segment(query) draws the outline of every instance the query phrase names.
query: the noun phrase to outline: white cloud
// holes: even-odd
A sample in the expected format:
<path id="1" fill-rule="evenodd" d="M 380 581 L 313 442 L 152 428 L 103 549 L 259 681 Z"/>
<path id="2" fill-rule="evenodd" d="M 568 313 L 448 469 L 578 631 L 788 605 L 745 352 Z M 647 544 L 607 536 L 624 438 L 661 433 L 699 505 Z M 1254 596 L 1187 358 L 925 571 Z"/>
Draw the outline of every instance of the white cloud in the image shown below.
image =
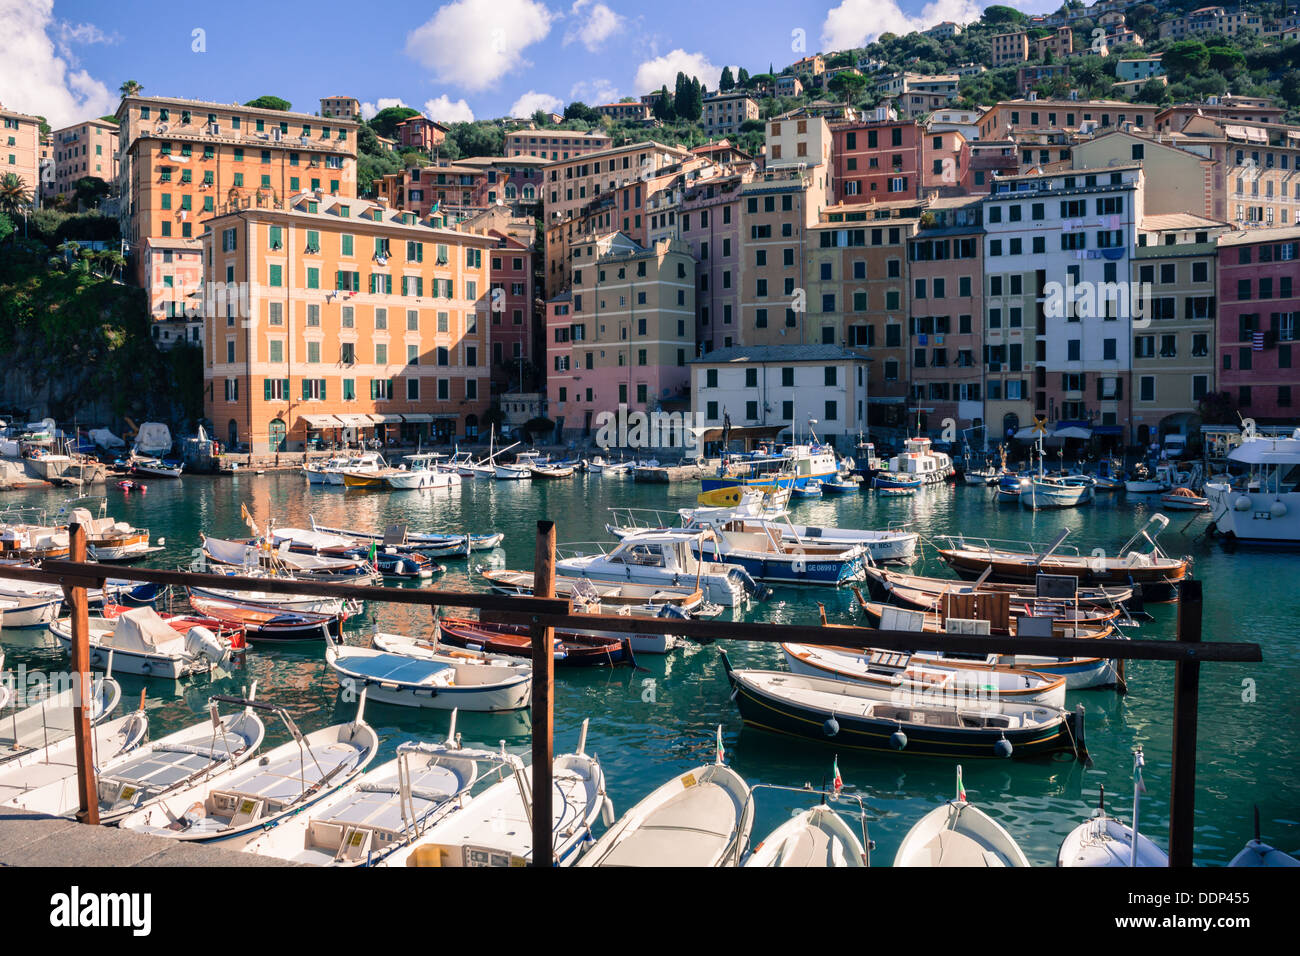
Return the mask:
<path id="1" fill-rule="evenodd" d="M 584 103 L 590 106 L 618 102 L 620 95 L 618 88 L 606 79 L 596 79 L 589 82 L 583 81 L 577 83 L 570 89 L 570 100 Z"/>
<path id="2" fill-rule="evenodd" d="M 455 0 L 439 8 L 431 19 L 407 35 L 406 53 L 434 72 L 435 80 L 471 90 L 480 90 L 490 86 L 511 70 L 526 69 L 532 65 L 522 57 L 524 49 L 546 37 L 556 16 L 539 0 Z"/>
<path id="3" fill-rule="evenodd" d="M 441 123 L 470 122 L 474 121 L 474 113 L 464 98 L 453 101 L 445 94 L 437 98 L 426 101 L 424 105 L 425 114 L 430 118 Z"/>
<path id="4" fill-rule="evenodd" d="M 898 5 L 897 0 L 843 0 L 839 5 L 829 10 L 822 28 L 821 41 L 826 50 L 845 50 L 863 46 L 875 40 L 880 34 L 888 32 L 900 35 L 929 28 L 941 22 L 948 21 L 965 24 L 979 19 L 985 4 L 971 0 L 934 0 L 926 5 L 916 18 L 905 14 Z"/>
<path id="5" fill-rule="evenodd" d="M 690 77 L 697 77 L 704 86 L 711 90 L 717 90 L 722 67 L 713 65 L 704 53 L 689 53 L 679 48 L 665 55 L 643 62 L 637 70 L 634 82 L 639 93 L 646 93 L 666 85 L 672 92 L 679 71 Z"/>
<path id="6" fill-rule="evenodd" d="M 531 90 L 518 98 L 510 108 L 509 115 L 513 117 L 524 118 L 530 117 L 537 111 L 563 113 L 564 103 L 560 98 L 544 93 L 540 93 Z"/>
<path id="7" fill-rule="evenodd" d="M 121 38 L 115 33 L 109 36 L 93 24 L 87 23 L 72 24 L 66 21 L 58 21 L 56 25 L 59 54 L 75 64 L 77 59 L 71 48 L 74 45 L 93 45 L 97 44 L 110 45 L 116 44 Z"/>
<path id="8" fill-rule="evenodd" d="M 53 0 L 0 0 L 0 22 L 3 26 L 3 53 L 0 57 L 0 87 L 6 107 L 23 113 L 41 115 L 55 128 L 114 112 L 120 98 L 105 85 L 83 70 L 73 70 L 66 57 L 57 56 L 49 30 L 57 26 L 52 19 Z"/>
<path id="9" fill-rule="evenodd" d="M 569 27 L 563 39 L 563 46 L 580 41 L 589 51 L 597 52 L 608 38 L 624 28 L 626 20 L 605 4 L 594 0 L 576 0 L 570 11 L 570 16 L 581 19 Z"/>
<path id="10" fill-rule="evenodd" d="M 362 118 L 367 121 L 371 119 L 379 112 L 385 109 L 393 107 L 409 107 L 401 98 L 379 98 L 375 103 L 367 102 L 363 102 L 360 107 Z"/>

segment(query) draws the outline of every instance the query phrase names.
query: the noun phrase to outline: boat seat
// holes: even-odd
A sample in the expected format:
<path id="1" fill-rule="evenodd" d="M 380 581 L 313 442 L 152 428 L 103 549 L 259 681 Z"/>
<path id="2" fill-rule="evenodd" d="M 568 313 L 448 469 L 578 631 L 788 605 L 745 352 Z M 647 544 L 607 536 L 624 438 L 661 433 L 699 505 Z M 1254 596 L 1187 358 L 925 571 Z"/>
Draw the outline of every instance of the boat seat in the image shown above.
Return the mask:
<path id="1" fill-rule="evenodd" d="M 214 792 L 214 796 L 222 796 L 236 801 L 241 799 L 262 800 L 283 805 L 297 800 L 306 789 L 319 782 L 322 777 L 334 773 L 333 779 L 338 779 L 337 768 L 346 768 L 358 760 L 361 753 L 354 747 L 338 743 L 312 749 L 315 759 L 304 750 L 301 757 L 296 753 L 290 753 L 271 763 L 256 768 L 256 772 L 233 788 Z"/>
<path id="2" fill-rule="evenodd" d="M 453 686 L 455 678 L 455 669 L 452 665 L 436 661 L 416 659 L 398 654 L 362 655 L 352 656 L 344 655 L 339 658 L 339 665 L 362 676 L 375 681 L 440 686 Z"/>
<path id="3" fill-rule="evenodd" d="M 944 828 L 921 848 L 930 853 L 930 867 L 1002 867 L 1006 865 L 998 855 L 988 850 L 976 840 L 964 834 Z"/>

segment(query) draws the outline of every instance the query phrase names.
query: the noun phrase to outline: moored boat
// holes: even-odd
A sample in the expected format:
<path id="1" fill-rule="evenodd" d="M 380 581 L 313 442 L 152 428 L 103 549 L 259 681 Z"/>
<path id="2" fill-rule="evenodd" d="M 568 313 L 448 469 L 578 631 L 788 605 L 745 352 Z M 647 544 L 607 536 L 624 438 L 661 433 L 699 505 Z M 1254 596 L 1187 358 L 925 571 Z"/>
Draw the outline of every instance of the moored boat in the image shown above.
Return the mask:
<path id="1" fill-rule="evenodd" d="M 118 672 L 175 680 L 209 672 L 228 663 L 231 655 L 231 642 L 198 623 L 181 630 L 172 627 L 151 607 L 132 608 L 110 618 L 89 618 L 89 652 L 91 667 L 106 667 L 110 658 Z M 72 647 L 71 619 L 61 619 L 50 624 L 50 630 L 64 649 Z"/>
<path id="2" fill-rule="evenodd" d="M 532 652 L 531 630 L 525 625 L 492 624 L 470 619 L 444 618 L 435 623 L 434 642 L 494 654 L 502 654 L 517 657 L 530 657 Z M 556 666 L 587 666 L 627 664 L 635 663 L 627 637 L 604 636 L 572 631 L 555 631 L 554 658 Z"/>
<path id="3" fill-rule="evenodd" d="M 337 615 L 285 610 L 262 606 L 248 606 L 229 601 L 205 597 L 192 590 L 189 597 L 190 604 L 198 612 L 228 625 L 241 627 L 250 641 L 312 641 L 323 640 L 331 644 L 341 635 L 341 618 Z"/>
<path id="4" fill-rule="evenodd" d="M 1149 839 L 1138 831 L 1139 807 L 1140 795 L 1145 789 L 1142 782 L 1143 753 L 1140 745 L 1134 752 L 1134 807 L 1132 828 L 1106 813 L 1104 804 L 1105 794 L 1104 786 L 1100 788 L 1099 803 L 1090 818 L 1070 832 L 1063 840 L 1058 851 L 1057 867 L 1126 867 L 1130 866 L 1169 867 L 1169 857 Z"/>
<path id="5" fill-rule="evenodd" d="M 1168 493 L 1161 495 L 1162 506 L 1165 510 L 1182 511 L 1204 511 L 1209 509 L 1209 499 L 1198 495 L 1190 489 L 1185 487 L 1179 487 Z"/>
<path id="6" fill-rule="evenodd" d="M 77 692 L 75 686 L 36 700 L 28 700 L 0 719 L 0 769 L 38 760 L 53 746 L 74 736 L 74 708 Z M 102 676 L 92 675 L 88 713 L 92 725 L 100 724 L 110 718 L 121 698 L 121 685 L 109 675 Z"/>
<path id="7" fill-rule="evenodd" d="M 528 706 L 531 694 L 532 678 L 530 667 L 521 667 L 517 661 L 493 660 L 482 656 L 458 655 L 435 652 L 420 656 L 388 650 L 329 644 L 326 648 L 326 663 L 338 676 L 340 684 L 354 693 L 361 687 L 367 688 L 370 698 L 381 703 L 429 709 L 492 712 L 515 710 Z"/>
<path id="8" fill-rule="evenodd" d="M 962 770 L 957 766 L 957 792 L 955 798 L 931 811 L 910 829 L 898 849 L 893 865 L 897 867 L 1029 867 L 1030 863 L 1018 844 L 1004 828 L 981 810 L 968 802 L 962 779 Z"/>

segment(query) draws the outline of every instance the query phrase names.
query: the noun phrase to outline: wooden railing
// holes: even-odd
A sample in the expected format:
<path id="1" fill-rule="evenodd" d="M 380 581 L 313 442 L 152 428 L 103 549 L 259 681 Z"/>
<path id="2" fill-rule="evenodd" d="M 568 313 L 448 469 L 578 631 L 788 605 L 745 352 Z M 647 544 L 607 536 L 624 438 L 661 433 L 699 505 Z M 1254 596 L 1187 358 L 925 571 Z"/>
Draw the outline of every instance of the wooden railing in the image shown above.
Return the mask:
<path id="1" fill-rule="evenodd" d="M 434 607 L 447 606 L 478 610 L 484 622 L 526 624 L 532 634 L 532 788 L 533 866 L 552 866 L 551 855 L 538 849 L 552 846 L 553 691 L 554 681 L 553 637 L 555 629 L 590 629 L 650 635 L 670 634 L 703 641 L 734 640 L 767 643 L 826 643 L 828 633 L 822 626 L 574 614 L 570 601 L 554 596 L 556 534 L 553 521 L 538 521 L 532 596 L 364 586 L 139 568 L 122 568 L 87 562 L 85 529 L 71 525 L 71 560 L 45 560 L 38 569 L 0 565 L 0 577 L 62 586 L 72 612 L 72 666 L 82 692 L 74 710 L 81 806 L 77 820 L 98 823 L 97 792 L 90 750 L 89 701 L 89 634 L 86 588 L 99 588 L 109 578 L 169 585 L 246 589 L 281 594 L 302 594 Z M 978 636 L 837 626 L 833 642 L 839 646 L 909 651 L 925 650 L 1164 661 L 1175 663 L 1169 853 L 1171 867 L 1192 866 L 1199 680 L 1202 663 L 1258 662 L 1263 659 L 1258 643 L 1201 642 L 1202 583 L 1191 579 L 1180 582 L 1176 641 L 994 635 Z"/>

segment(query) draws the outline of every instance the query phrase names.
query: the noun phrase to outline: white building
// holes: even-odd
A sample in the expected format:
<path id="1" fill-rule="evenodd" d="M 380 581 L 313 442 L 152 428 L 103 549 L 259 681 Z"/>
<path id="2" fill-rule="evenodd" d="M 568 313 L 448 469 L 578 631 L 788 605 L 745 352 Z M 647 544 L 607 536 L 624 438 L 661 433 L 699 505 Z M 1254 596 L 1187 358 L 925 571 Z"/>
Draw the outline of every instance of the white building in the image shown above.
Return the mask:
<path id="1" fill-rule="evenodd" d="M 1001 391 L 1028 391 L 1033 414 L 1052 421 L 1090 419 L 1102 425 L 1117 425 L 1127 417 L 1134 312 L 1145 314 L 1146 301 L 1133 301 L 1131 258 L 1144 200 L 1144 175 L 1140 163 L 1096 170 L 998 178 L 984 204 L 985 334 L 988 381 L 1004 376 L 1024 384 Z"/>
<path id="2" fill-rule="evenodd" d="M 810 419 L 816 420 L 816 433 L 825 440 L 853 436 L 866 428 L 868 358 L 865 352 L 829 345 L 798 345 L 794 346 L 755 346 L 718 349 L 690 362 L 692 409 L 696 423 L 707 426 L 722 425 L 726 414 L 732 426 L 793 425 L 803 437 Z M 793 437 L 788 429 L 780 434 L 783 441 Z"/>

